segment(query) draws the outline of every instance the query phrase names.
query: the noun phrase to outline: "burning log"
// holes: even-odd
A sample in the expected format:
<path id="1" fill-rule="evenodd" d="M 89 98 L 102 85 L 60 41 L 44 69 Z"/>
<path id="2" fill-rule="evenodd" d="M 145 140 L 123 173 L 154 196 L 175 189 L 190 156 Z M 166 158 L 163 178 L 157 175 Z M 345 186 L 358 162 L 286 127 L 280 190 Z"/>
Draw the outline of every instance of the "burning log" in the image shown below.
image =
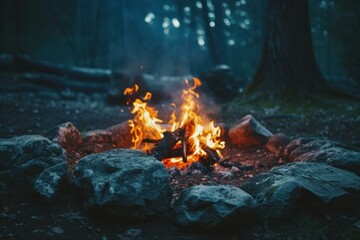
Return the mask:
<path id="1" fill-rule="evenodd" d="M 182 140 L 181 155 L 184 163 L 188 162 L 187 161 L 187 140 L 185 135 L 185 131 L 182 135 Z"/>
<path id="2" fill-rule="evenodd" d="M 251 115 L 247 115 L 242 118 L 238 124 L 229 130 L 228 136 L 232 144 L 242 147 L 250 147 L 259 146 L 265 144 L 268 140 L 273 134 L 262 125 Z"/>
<path id="3" fill-rule="evenodd" d="M 212 162 L 209 164 L 213 165 L 215 163 L 219 162 L 220 158 L 220 157 L 216 151 L 210 148 L 206 145 L 205 144 L 201 144 L 201 148 L 206 152 L 208 161 Z"/>
<path id="4" fill-rule="evenodd" d="M 184 128 L 180 128 L 173 132 L 169 132 L 169 131 L 164 132 L 164 136 L 162 140 L 153 148 L 151 155 L 152 155 L 160 161 L 169 156 L 172 150 L 177 143 L 182 140 L 184 133 Z"/>

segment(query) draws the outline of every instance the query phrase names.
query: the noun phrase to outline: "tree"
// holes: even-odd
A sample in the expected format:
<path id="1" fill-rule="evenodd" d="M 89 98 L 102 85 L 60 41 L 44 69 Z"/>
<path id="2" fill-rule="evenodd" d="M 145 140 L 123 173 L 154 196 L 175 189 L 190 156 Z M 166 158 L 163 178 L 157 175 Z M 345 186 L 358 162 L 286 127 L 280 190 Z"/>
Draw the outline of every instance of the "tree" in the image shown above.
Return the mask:
<path id="1" fill-rule="evenodd" d="M 258 89 L 270 97 L 302 97 L 308 94 L 319 93 L 324 93 L 328 91 L 327 84 L 317 66 L 314 54 L 310 30 L 310 21 L 308 11 L 308 0 L 269 0 L 267 12 L 267 25 L 263 50 L 259 67 L 247 89 L 248 94 Z"/>
<path id="2" fill-rule="evenodd" d="M 353 2 L 347 1 L 343 1 L 337 0 L 335 4 L 338 10 L 337 15 L 338 19 L 334 23 L 334 30 L 336 34 L 336 38 L 335 40 L 338 44 L 342 46 L 341 61 L 345 69 L 350 77 L 360 86 L 360 69 L 358 65 L 360 61 L 360 48 L 358 43 L 360 40 L 360 2 L 358 1 Z"/>
<path id="3" fill-rule="evenodd" d="M 224 21 L 224 10 L 222 6 L 222 1 L 213 1 L 214 5 L 213 4 L 215 19 L 214 23 L 210 16 L 210 11 L 207 0 L 201 0 L 202 6 L 202 12 L 203 26 L 204 28 L 209 52 L 213 65 L 224 64 L 228 64 L 226 53 L 226 39 L 224 33 L 225 26 Z M 211 23 L 215 25 L 211 26 Z"/>

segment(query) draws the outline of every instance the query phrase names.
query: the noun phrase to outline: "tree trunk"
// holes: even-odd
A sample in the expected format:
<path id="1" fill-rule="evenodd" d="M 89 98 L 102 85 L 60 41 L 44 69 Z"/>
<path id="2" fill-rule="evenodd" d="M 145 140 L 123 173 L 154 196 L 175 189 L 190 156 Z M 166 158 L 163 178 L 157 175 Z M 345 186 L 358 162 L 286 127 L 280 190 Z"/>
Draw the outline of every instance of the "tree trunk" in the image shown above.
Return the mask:
<path id="1" fill-rule="evenodd" d="M 267 27 L 260 65 L 252 81 L 248 87 L 247 92 L 250 93 L 256 91 L 260 91 L 271 98 L 276 97 L 287 97 L 291 98 L 302 97 L 308 94 L 315 93 L 321 93 L 326 91 L 326 83 L 321 73 L 318 68 L 314 55 L 310 31 L 310 23 L 308 11 L 308 0 L 269 0 L 267 12 Z"/>
<path id="2" fill-rule="evenodd" d="M 213 66 L 214 65 L 220 64 L 220 62 L 218 54 L 214 36 L 210 26 L 209 9 L 207 4 L 207 0 L 201 0 L 202 8 L 202 16 L 205 33 L 206 38 L 207 46 L 212 62 Z"/>
<path id="3" fill-rule="evenodd" d="M 229 64 L 228 60 L 227 51 L 227 40 L 224 32 L 226 28 L 224 21 L 225 16 L 224 15 L 224 9 L 222 5 L 224 3 L 221 1 L 212 1 L 214 2 L 215 16 L 215 24 L 214 31 L 216 46 L 216 50 L 219 61 L 218 63 L 223 64 Z"/>

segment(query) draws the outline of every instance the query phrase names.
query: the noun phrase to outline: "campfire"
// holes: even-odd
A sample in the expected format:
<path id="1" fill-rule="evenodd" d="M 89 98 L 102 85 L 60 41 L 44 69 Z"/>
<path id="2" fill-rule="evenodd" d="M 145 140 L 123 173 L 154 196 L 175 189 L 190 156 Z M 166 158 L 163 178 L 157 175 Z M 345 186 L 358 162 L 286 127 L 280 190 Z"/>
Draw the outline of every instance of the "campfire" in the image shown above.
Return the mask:
<path id="1" fill-rule="evenodd" d="M 164 163 L 167 168 L 176 167 L 180 169 L 186 167 L 195 162 L 202 161 L 212 165 L 218 162 L 222 156 L 220 150 L 225 149 L 225 142 L 221 138 L 221 129 L 201 111 L 203 105 L 200 100 L 200 96 L 196 89 L 202 84 L 199 78 L 193 78 L 192 83 L 188 80 L 186 80 L 187 89 L 183 89 L 181 98 L 183 100 L 179 109 L 175 103 L 170 104 L 174 109 L 169 118 L 170 120 L 165 124 L 163 120 L 158 117 L 158 111 L 147 103 L 151 99 L 152 95 L 149 91 L 141 98 L 137 98 L 133 101 L 129 100 L 128 103 L 131 107 L 131 113 L 134 114 L 134 119 L 129 120 L 130 132 L 132 137 L 133 149 L 139 149 L 147 153 L 152 155 Z M 139 91 L 139 85 L 133 87 L 124 89 L 124 94 L 128 96 L 132 96 Z"/>

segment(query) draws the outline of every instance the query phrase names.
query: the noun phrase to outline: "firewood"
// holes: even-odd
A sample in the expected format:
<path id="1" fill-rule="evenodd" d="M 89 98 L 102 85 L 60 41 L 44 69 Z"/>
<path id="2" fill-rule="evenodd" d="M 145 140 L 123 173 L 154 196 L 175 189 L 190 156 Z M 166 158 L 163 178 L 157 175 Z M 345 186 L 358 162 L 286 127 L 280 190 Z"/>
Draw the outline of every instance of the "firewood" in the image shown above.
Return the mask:
<path id="1" fill-rule="evenodd" d="M 155 156 L 154 157 L 160 161 L 170 155 L 171 152 L 174 147 L 182 138 L 184 130 L 183 128 L 179 128 L 173 132 L 169 132 L 169 131 L 164 132 L 164 136 L 162 140 L 153 148 L 151 155 Z"/>
<path id="2" fill-rule="evenodd" d="M 187 141 L 185 131 L 183 131 L 182 138 L 181 154 L 183 162 L 186 163 L 187 161 Z"/>
<path id="3" fill-rule="evenodd" d="M 162 140 L 160 139 L 155 139 L 145 138 L 141 141 L 144 143 L 152 143 L 157 144 Z"/>
<path id="4" fill-rule="evenodd" d="M 215 163 L 219 161 L 220 159 L 220 157 L 216 151 L 216 150 L 211 149 L 211 148 L 204 144 L 201 144 L 201 148 L 206 152 L 207 156 L 211 162 Z"/>

